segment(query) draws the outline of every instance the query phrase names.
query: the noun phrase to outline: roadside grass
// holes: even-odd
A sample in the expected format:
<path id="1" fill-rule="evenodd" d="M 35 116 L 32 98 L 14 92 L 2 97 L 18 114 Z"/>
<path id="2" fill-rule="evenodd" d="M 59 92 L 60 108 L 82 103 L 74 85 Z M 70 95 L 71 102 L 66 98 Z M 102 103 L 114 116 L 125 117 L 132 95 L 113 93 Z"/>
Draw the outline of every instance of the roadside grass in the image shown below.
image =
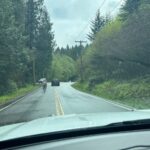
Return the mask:
<path id="1" fill-rule="evenodd" d="M 150 79 L 144 78 L 146 79 L 136 79 L 128 81 L 123 81 L 121 82 L 113 80 L 109 81 L 106 81 L 100 84 L 98 84 L 91 88 L 88 85 L 88 83 L 76 83 L 72 86 L 75 88 L 84 92 L 85 92 L 107 99 L 117 102 L 133 107 L 137 109 L 150 109 Z"/>
<path id="2" fill-rule="evenodd" d="M 13 92 L 6 95 L 4 95 L 0 96 L 0 105 L 4 104 L 18 97 L 20 97 L 26 94 L 35 90 L 39 88 L 39 86 L 27 85 L 28 86 L 19 89 Z"/>
<path id="3" fill-rule="evenodd" d="M 73 84 L 72 83 L 72 87 L 73 87 L 78 90 L 82 90 L 81 91 L 90 93 L 90 91 L 88 87 L 88 83 L 87 82 L 81 83 L 77 82 Z"/>

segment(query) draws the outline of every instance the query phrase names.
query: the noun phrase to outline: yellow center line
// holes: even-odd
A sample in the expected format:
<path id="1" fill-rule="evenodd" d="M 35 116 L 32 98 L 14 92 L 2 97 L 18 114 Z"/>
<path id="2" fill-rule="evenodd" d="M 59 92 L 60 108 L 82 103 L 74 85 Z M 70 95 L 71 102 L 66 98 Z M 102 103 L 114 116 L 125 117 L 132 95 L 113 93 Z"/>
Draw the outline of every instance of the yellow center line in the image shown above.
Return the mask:
<path id="1" fill-rule="evenodd" d="M 56 111 L 56 115 L 60 116 L 63 115 L 64 115 L 63 107 L 62 106 L 60 97 L 57 91 L 55 89 L 54 94 L 55 99 Z"/>

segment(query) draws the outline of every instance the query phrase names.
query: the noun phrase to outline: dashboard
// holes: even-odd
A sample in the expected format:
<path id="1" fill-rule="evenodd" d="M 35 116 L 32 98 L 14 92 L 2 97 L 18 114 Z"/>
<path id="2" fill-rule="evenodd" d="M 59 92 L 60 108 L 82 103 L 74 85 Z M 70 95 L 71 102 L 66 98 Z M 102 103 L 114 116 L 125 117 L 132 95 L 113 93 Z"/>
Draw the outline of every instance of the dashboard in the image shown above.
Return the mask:
<path id="1" fill-rule="evenodd" d="M 98 135 L 92 135 L 80 137 L 65 139 L 57 140 L 49 142 L 45 142 L 27 146 L 16 148 L 14 149 L 19 150 L 17 149 L 26 150 L 34 150 L 32 149 L 41 150 L 131 150 L 129 149 L 138 150 L 146 150 L 150 149 L 150 130 L 144 130 L 140 131 L 135 131 L 115 133 L 110 133 Z"/>

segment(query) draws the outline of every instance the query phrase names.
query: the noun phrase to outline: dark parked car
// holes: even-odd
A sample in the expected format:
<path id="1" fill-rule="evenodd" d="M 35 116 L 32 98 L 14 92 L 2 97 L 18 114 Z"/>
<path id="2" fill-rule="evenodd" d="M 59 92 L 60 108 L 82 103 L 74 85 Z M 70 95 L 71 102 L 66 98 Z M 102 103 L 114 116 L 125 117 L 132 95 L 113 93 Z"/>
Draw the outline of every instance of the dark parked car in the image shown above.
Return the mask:
<path id="1" fill-rule="evenodd" d="M 52 79 L 51 86 L 60 86 L 60 81 L 58 79 L 54 79 L 53 81 Z"/>

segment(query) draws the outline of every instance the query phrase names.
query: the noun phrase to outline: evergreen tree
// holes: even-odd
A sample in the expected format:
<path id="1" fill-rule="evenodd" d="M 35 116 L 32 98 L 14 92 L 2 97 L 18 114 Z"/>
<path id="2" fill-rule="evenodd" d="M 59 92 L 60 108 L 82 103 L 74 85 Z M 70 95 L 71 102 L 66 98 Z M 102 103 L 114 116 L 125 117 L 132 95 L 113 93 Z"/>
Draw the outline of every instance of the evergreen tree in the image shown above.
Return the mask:
<path id="1" fill-rule="evenodd" d="M 40 21 L 40 25 L 38 29 L 38 32 L 36 42 L 36 70 L 38 78 L 44 77 L 49 78 L 49 72 L 52 60 L 52 53 L 54 50 L 54 45 L 55 47 L 54 40 L 54 35 L 52 31 L 52 23 L 50 21 L 49 16 L 46 9 L 43 9 L 41 15 Z"/>
<path id="2" fill-rule="evenodd" d="M 43 0 L 25 0 L 27 1 L 21 0 L 0 0 L 0 21 L 1 19 L 0 28 L 0 95 L 16 90 L 17 88 L 33 82 L 33 77 L 32 73 L 33 69 L 32 64 L 33 66 L 33 57 L 35 61 L 36 59 L 35 70 L 38 78 L 42 77 L 41 73 L 42 74 L 47 77 L 51 69 L 52 56 L 52 52 L 54 47 L 54 36 L 52 30 L 52 25 L 49 19 L 48 14 L 43 4 Z"/>
<path id="3" fill-rule="evenodd" d="M 21 27 L 23 22 L 19 23 L 18 19 L 19 19 L 16 14 L 17 10 L 16 10 L 18 7 L 14 5 L 15 1 L 6 0 L 2 0 L 1 2 L 0 0 L 0 18 L 1 22 L 0 27 L 0 61 L 1 59 L 0 66 L 0 94 L 2 94 L 9 91 L 14 90 L 15 85 L 18 86 L 15 84 L 19 84 L 19 79 L 21 83 L 22 82 L 21 78 L 25 68 L 25 63 L 26 57 L 24 51 L 23 52 L 24 45 L 23 28 Z M 20 59 L 23 58 L 24 58 L 24 60 Z"/>
<path id="4" fill-rule="evenodd" d="M 126 0 L 125 4 L 121 9 L 121 13 L 120 15 L 122 19 L 123 20 L 129 19 L 127 18 L 136 11 L 137 11 L 142 1 L 143 0 Z"/>
<path id="5" fill-rule="evenodd" d="M 110 14 L 106 14 L 105 19 L 105 24 L 107 24 L 111 22 L 112 20 L 111 15 Z"/>
<path id="6" fill-rule="evenodd" d="M 104 18 L 100 15 L 100 11 L 98 10 L 95 18 L 92 22 L 91 20 L 91 32 L 87 35 L 89 40 L 92 42 L 92 40 L 93 42 L 97 34 L 102 28 L 105 24 L 105 22 Z"/>
<path id="7" fill-rule="evenodd" d="M 27 3 L 26 25 L 27 45 L 31 52 L 32 61 L 29 65 L 30 68 L 28 77 L 29 76 L 32 76 L 30 75 L 32 72 L 33 76 L 34 82 L 39 78 L 44 77 L 42 76 L 48 77 L 48 71 L 51 64 L 52 58 L 52 53 L 54 46 L 54 36 L 51 30 L 52 30 L 52 25 L 50 22 L 48 14 L 43 4 L 44 1 L 42 0 L 28 0 Z"/>

